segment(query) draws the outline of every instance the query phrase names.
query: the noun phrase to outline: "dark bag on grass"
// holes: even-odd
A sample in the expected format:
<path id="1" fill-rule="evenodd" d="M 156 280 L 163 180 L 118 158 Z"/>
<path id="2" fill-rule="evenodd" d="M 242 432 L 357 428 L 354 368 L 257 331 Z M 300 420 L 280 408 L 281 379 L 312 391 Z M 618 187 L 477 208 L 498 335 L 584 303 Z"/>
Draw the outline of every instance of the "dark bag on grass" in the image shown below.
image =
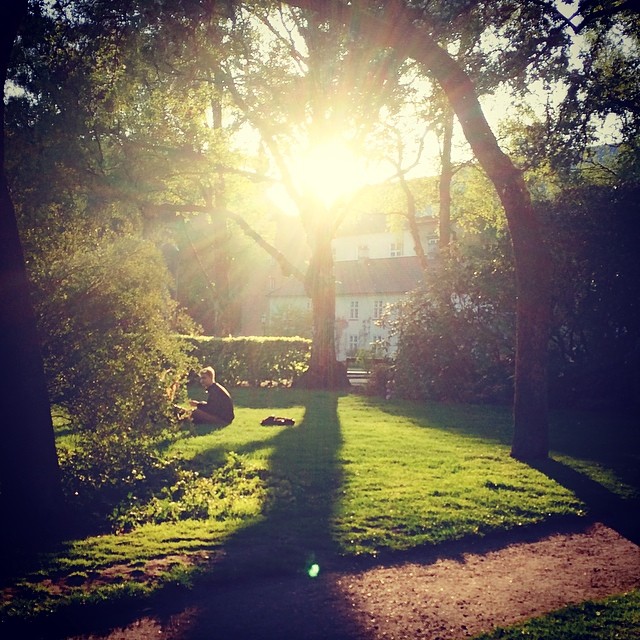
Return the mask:
<path id="1" fill-rule="evenodd" d="M 295 420 L 287 417 L 269 416 L 260 422 L 262 426 L 292 426 L 295 424 Z"/>

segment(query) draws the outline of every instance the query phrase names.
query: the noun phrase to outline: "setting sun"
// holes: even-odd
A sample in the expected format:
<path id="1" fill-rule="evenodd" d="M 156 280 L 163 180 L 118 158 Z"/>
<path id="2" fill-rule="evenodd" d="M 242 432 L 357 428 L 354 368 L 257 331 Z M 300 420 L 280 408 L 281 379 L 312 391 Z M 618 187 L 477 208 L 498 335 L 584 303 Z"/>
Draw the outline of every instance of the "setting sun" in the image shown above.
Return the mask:
<path id="1" fill-rule="evenodd" d="M 364 160 L 358 157 L 341 141 L 336 139 L 326 141 L 314 146 L 301 156 L 295 170 L 297 180 L 303 190 L 312 194 L 329 207 L 342 198 L 351 194 L 367 183 L 368 175 Z"/>
<path id="2" fill-rule="evenodd" d="M 291 177 L 295 187 L 301 193 L 313 196 L 329 208 L 342 199 L 354 193 L 362 187 L 380 180 L 379 175 L 367 165 L 365 159 L 354 154 L 347 144 L 338 139 L 328 139 L 300 153 L 293 158 L 291 165 Z M 278 185 L 269 190 L 272 201 L 288 213 L 293 214 L 297 213 L 293 203 L 282 185 Z"/>

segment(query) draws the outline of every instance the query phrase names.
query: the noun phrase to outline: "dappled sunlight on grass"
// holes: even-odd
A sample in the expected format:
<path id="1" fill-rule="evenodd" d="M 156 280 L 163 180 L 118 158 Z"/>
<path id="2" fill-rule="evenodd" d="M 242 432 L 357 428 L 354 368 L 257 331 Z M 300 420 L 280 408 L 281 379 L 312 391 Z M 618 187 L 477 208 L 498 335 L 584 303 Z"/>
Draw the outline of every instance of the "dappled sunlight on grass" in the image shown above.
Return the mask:
<path id="1" fill-rule="evenodd" d="M 97 568 L 117 562 L 134 562 L 161 556 L 168 553 L 177 554 L 187 554 L 205 549 L 211 549 L 223 544 L 225 539 L 243 525 L 242 520 L 218 521 L 214 520 L 200 521 L 189 520 L 178 522 L 145 525 L 125 535 L 107 535 L 69 542 L 67 561 L 75 566 L 86 564 L 87 568 Z"/>
<path id="2" fill-rule="evenodd" d="M 164 557 L 170 568 L 153 582 L 153 588 L 170 583 L 186 584 L 203 569 L 203 559 L 216 557 L 215 563 L 204 562 L 210 580 L 243 573 L 306 572 L 309 566 L 340 555 L 374 555 L 386 551 L 404 550 L 539 523 L 557 516 L 585 514 L 593 488 L 576 482 L 576 475 L 603 489 L 603 500 L 611 493 L 623 500 L 637 498 L 637 471 L 631 468 L 638 455 L 638 436 L 622 420 L 606 432 L 601 421 L 569 415 L 552 427 L 555 460 L 534 467 L 510 458 L 511 417 L 509 408 L 391 402 L 359 395 L 279 389 L 238 389 L 233 392 L 237 418 L 226 428 L 198 427 L 167 445 L 166 453 L 180 471 L 175 485 L 157 487 L 149 502 L 139 502 L 129 521 L 132 531 L 71 541 L 27 568 L 29 575 L 15 577 L 26 585 L 25 594 L 39 590 L 42 607 L 54 607 L 55 594 L 50 602 L 39 581 L 44 576 L 99 572 L 117 565 L 132 570 Z M 270 414 L 294 418 L 295 426 L 262 426 L 259 422 Z M 132 584 L 110 585 L 109 598 L 118 589 L 127 594 Z M 142 584 L 149 579 L 141 568 L 138 579 Z"/>

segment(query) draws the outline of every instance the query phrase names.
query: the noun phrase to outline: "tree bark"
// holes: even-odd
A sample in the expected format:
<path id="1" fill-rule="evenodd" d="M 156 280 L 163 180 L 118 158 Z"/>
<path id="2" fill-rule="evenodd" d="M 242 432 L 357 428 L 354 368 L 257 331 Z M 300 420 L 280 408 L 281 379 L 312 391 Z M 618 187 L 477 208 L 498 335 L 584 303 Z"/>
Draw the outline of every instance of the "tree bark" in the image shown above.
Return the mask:
<path id="1" fill-rule="evenodd" d="M 225 336 L 233 334 L 237 328 L 236 313 L 237 309 L 230 292 L 230 274 L 231 270 L 230 237 L 226 216 L 220 213 L 226 209 L 226 200 L 223 175 L 219 174 L 215 178 L 215 186 L 205 194 L 205 208 L 211 212 L 208 227 L 210 234 L 210 239 L 205 246 L 210 255 L 207 256 L 207 263 L 210 267 L 210 278 L 214 288 L 214 307 L 215 311 L 212 326 L 214 335 Z"/>
<path id="2" fill-rule="evenodd" d="M 399 180 L 401 188 L 405 194 L 406 208 L 406 214 L 405 216 L 414 245 L 414 250 L 419 262 L 421 268 L 424 273 L 427 273 L 429 267 L 427 258 L 423 244 L 417 219 L 416 205 L 415 198 L 404 176 L 399 172 Z"/>
<path id="3" fill-rule="evenodd" d="M 476 157 L 496 188 L 507 218 L 515 260 L 517 301 L 516 360 L 513 413 L 514 417 L 514 431 L 511 454 L 518 459 L 539 459 L 548 457 L 548 411 L 547 384 L 548 352 L 551 318 L 551 259 L 522 174 L 501 150 L 483 114 L 472 82 L 455 60 L 408 22 L 404 25 L 411 33 L 402 50 L 409 56 L 426 65 L 442 86 Z M 395 47 L 403 47 L 403 39 Z"/>
<path id="4" fill-rule="evenodd" d="M 0 359 L 6 376 L 0 402 L 2 415 L 2 445 L 0 449 L 0 508 L 4 525 L 0 534 L 5 539 L 19 544 L 38 543 L 59 533 L 62 520 L 63 498 L 50 407 L 36 322 L 30 299 L 30 287 L 15 214 L 4 172 L 4 102 L 0 108 L 3 143 L 0 153 Z M 26 2 L 7 2 L 0 9 L 0 79 L 4 85 L 11 49 L 21 20 L 26 11 Z"/>
<path id="5" fill-rule="evenodd" d="M 472 81 L 457 62 L 435 42 L 427 30 L 419 26 L 413 19 L 423 17 L 419 11 L 415 11 L 399 0 L 388 1 L 382 15 L 358 10 L 357 20 L 352 6 L 336 1 L 290 0 L 289 4 L 320 12 L 328 22 L 339 20 L 346 24 L 357 25 L 361 32 L 376 46 L 394 48 L 401 56 L 413 59 L 422 64 L 441 85 L 475 155 L 494 185 L 505 211 L 512 240 L 517 282 L 517 321 L 514 405 L 514 432 L 511 455 L 520 459 L 537 459 L 548 457 L 548 415 L 547 382 L 548 351 L 551 317 L 550 289 L 551 275 L 550 257 L 522 175 L 500 148 L 484 116 Z"/>
<path id="6" fill-rule="evenodd" d="M 348 379 L 345 365 L 337 361 L 335 342 L 335 305 L 336 291 L 331 243 L 333 235 L 328 218 L 317 213 L 312 218 L 318 221 L 316 233 L 309 235 L 313 240 L 312 256 L 305 277 L 305 289 L 312 302 L 313 314 L 313 331 L 310 364 L 308 369 L 295 385 L 304 388 L 335 390 L 347 388 L 350 384 Z"/>
<path id="7" fill-rule="evenodd" d="M 214 255 L 213 266 L 216 289 L 217 309 L 216 327 L 218 335 L 230 335 L 236 332 L 239 325 L 239 307 L 237 301 L 232 298 L 230 285 L 231 275 L 230 235 L 226 217 L 219 215 L 213 215 L 211 221 L 213 236 Z M 223 130 L 223 113 L 222 102 L 218 94 L 224 85 L 219 73 L 212 69 L 210 73 L 216 91 L 211 97 L 212 119 L 212 126 L 214 130 Z M 226 210 L 227 192 L 224 172 L 219 168 L 214 176 L 213 193 L 213 209 L 217 211 Z M 217 47 L 221 46 L 220 34 L 216 29 L 215 35 Z"/>

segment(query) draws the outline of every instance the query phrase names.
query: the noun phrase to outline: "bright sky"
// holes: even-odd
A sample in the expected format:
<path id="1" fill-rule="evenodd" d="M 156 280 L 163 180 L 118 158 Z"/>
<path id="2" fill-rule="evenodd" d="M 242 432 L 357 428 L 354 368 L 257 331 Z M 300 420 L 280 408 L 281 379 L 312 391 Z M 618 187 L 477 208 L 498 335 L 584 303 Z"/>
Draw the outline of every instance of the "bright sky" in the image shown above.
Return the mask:
<path id="1" fill-rule="evenodd" d="M 313 149 L 301 150 L 299 156 L 291 160 L 292 177 L 297 185 L 311 193 L 329 207 L 338 200 L 356 191 L 367 184 L 377 184 L 389 178 L 395 172 L 389 163 L 373 163 L 370 158 L 358 158 L 337 138 L 325 140 Z M 493 95 L 481 97 L 483 111 L 494 133 L 498 138 L 501 121 L 516 115 L 514 99 L 506 90 L 498 90 Z M 440 149 L 434 134 L 430 133 L 426 139 L 421 161 L 407 174 L 408 178 L 437 175 L 440 167 Z M 525 98 L 527 105 L 542 116 L 547 100 L 558 103 L 563 93 L 562 88 L 550 96 L 544 89 L 542 83 L 531 83 L 529 96 Z M 471 159 L 471 153 L 459 125 L 455 125 L 452 158 L 455 163 Z M 295 208 L 282 187 L 275 187 L 269 192 L 273 202 L 289 213 L 295 213 Z M 615 141 L 615 123 L 610 120 L 603 124 L 601 140 Z M 558 3 L 561 9 L 566 16 L 572 15 L 576 2 Z M 410 150 L 405 157 L 405 167 L 414 161 L 415 156 Z M 574 54 L 578 51 L 580 44 L 578 40 Z"/>
<path id="2" fill-rule="evenodd" d="M 294 165 L 295 176 L 296 180 L 304 190 L 311 193 L 328 207 L 332 206 L 336 201 L 348 195 L 369 182 L 374 177 L 363 158 L 357 156 L 338 138 L 326 140 L 302 153 Z"/>
<path id="3" fill-rule="evenodd" d="M 354 193 L 365 185 L 379 183 L 388 176 L 388 171 L 384 176 L 381 167 L 374 168 L 365 159 L 354 154 L 346 143 L 337 138 L 328 139 L 313 147 L 302 151 L 291 163 L 291 174 L 297 188 L 303 193 L 307 193 L 322 202 L 328 210 L 340 200 Z M 282 185 L 274 185 L 269 191 L 269 198 L 286 213 L 292 215 L 298 214 L 295 205 Z"/>

